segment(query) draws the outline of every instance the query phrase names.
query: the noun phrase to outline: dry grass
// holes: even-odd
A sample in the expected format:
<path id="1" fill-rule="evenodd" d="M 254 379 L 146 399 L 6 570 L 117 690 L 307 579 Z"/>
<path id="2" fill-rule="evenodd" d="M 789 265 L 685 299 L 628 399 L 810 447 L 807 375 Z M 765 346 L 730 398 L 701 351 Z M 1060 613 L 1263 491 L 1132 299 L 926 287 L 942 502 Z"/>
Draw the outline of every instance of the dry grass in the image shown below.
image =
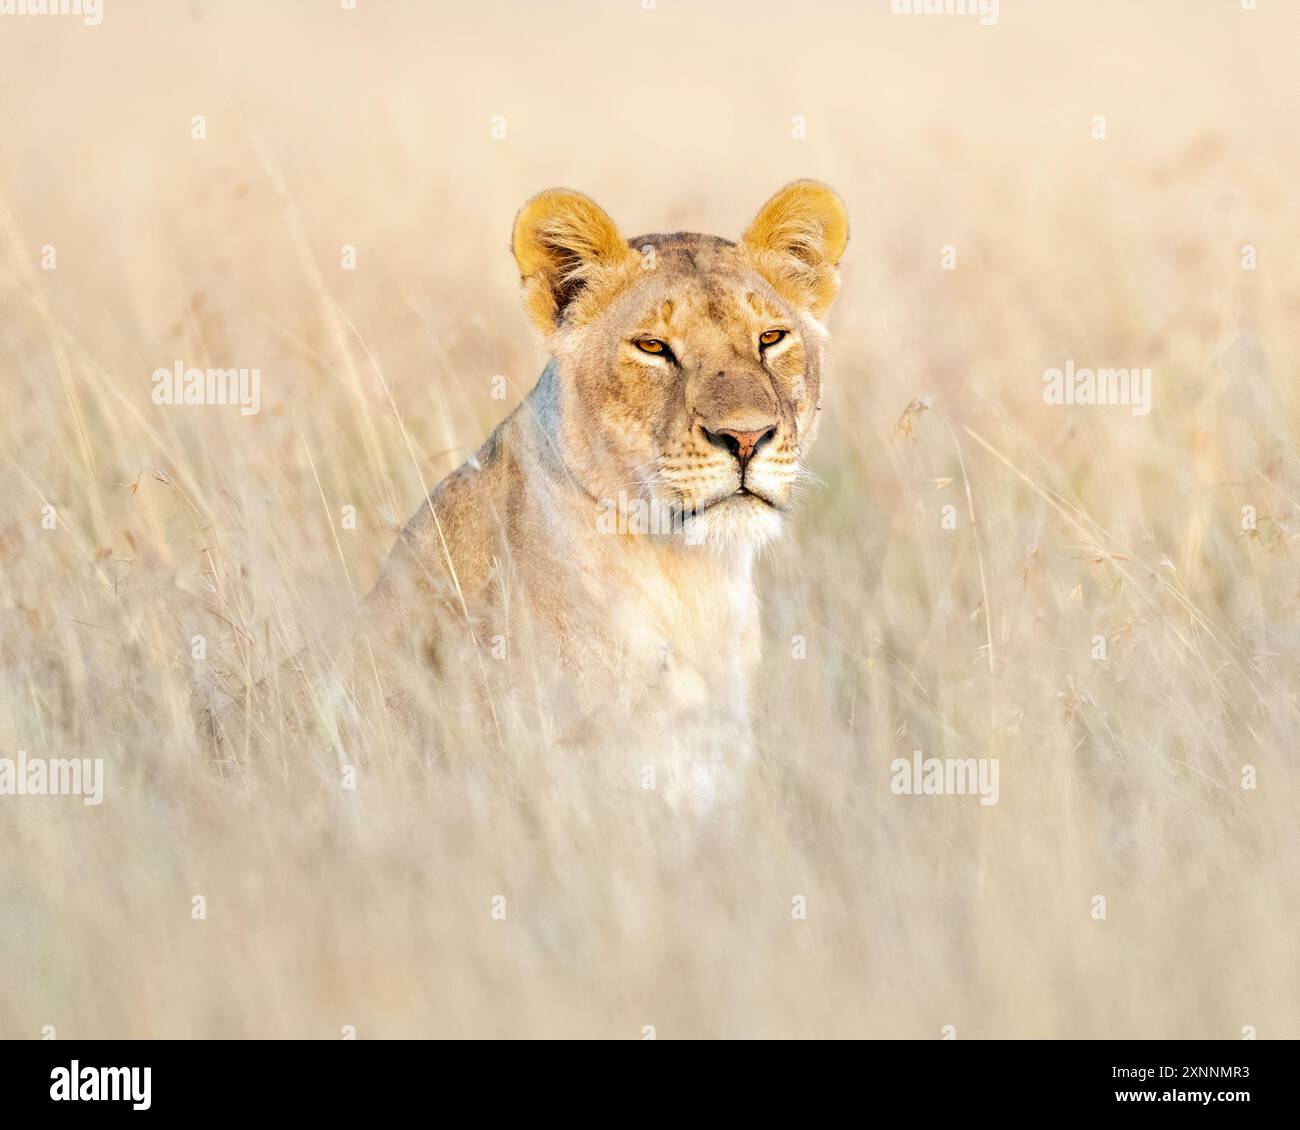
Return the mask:
<path id="1" fill-rule="evenodd" d="M 1296 9 L 1231 3 L 1004 3 L 999 25 L 790 4 L 445 5 L 109 4 L 103 26 L 7 16 L 0 27 L 1 299 L 0 755 L 104 757 L 105 803 L 0 796 L 0 1034 L 85 1036 L 418 1035 L 727 1035 L 1012 1036 L 1300 1036 L 1297 786 L 1300 662 L 1297 149 Z M 734 821 L 698 823 L 665 810 L 653 792 L 606 790 L 536 736 L 506 730 L 507 747 L 452 716 L 436 749 L 417 749 L 382 716 L 363 719 L 354 745 L 360 788 L 341 792 L 336 767 L 286 739 L 248 771 L 213 765 L 194 731 L 189 696 L 213 669 L 265 671 L 362 596 L 421 490 L 464 458 L 534 379 L 544 360 L 520 313 L 505 234 L 520 202 L 555 182 L 589 190 L 630 232 L 684 227 L 734 235 L 773 188 L 800 174 L 826 178 L 845 196 L 855 226 L 833 328 L 828 415 L 812 464 L 822 479 L 762 571 L 767 631 L 758 765 Z M 1001 758 L 1001 803 L 891 795 L 888 763 L 913 751 Z M 261 367 L 263 412 L 153 406 L 149 374 L 174 362 Z M 1041 373 L 1066 362 L 1153 368 L 1154 410 L 1044 406 Z M 340 244 L 357 245 L 358 270 L 339 270 Z M 958 270 L 939 270 L 940 245 L 957 246 Z M 1241 244 L 1258 247 L 1258 270 L 1239 269 Z M 190 659 L 194 634 L 210 641 L 206 666 Z M 1092 114 L 1107 115 L 1107 141 L 1089 139 Z M 510 400 L 491 399 L 492 375 L 508 377 Z M 791 115 L 807 115 L 807 140 L 790 139 Z"/>

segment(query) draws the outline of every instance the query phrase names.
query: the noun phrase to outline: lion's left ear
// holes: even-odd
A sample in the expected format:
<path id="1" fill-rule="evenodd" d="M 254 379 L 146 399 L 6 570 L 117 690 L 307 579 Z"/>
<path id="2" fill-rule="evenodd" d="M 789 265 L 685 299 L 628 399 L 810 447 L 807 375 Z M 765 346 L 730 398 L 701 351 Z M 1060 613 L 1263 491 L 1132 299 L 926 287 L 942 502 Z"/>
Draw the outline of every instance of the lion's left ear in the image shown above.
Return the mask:
<path id="1" fill-rule="evenodd" d="M 826 185 L 814 180 L 800 180 L 787 185 L 766 203 L 744 233 L 743 241 L 763 274 L 787 299 L 821 317 L 830 307 L 839 289 L 838 265 L 847 245 L 849 232 L 847 213 L 839 196 Z"/>

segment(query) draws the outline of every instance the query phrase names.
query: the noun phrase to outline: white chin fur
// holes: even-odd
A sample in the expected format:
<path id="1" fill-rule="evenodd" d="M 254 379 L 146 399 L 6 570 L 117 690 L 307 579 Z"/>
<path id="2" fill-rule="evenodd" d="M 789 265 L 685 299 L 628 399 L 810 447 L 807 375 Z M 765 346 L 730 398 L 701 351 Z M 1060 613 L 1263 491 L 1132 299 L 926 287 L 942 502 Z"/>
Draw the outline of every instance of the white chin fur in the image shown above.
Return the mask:
<path id="1" fill-rule="evenodd" d="M 684 538 L 688 545 L 700 545 L 718 549 L 732 548 L 742 545 L 758 548 L 780 535 L 784 525 L 782 515 L 771 507 L 752 498 L 739 497 L 727 500 L 686 518 L 683 525 Z"/>

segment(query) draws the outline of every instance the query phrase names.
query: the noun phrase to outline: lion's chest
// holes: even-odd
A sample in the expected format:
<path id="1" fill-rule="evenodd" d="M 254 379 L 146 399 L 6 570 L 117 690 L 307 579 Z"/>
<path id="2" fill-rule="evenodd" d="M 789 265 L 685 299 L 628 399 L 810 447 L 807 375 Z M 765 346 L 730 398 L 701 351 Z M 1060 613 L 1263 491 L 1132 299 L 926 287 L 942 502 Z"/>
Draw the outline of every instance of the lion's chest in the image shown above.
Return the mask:
<path id="1" fill-rule="evenodd" d="M 651 730 L 693 735 L 692 740 L 705 743 L 734 742 L 740 730 L 748 727 L 750 680 L 759 658 L 758 606 L 751 586 L 741 583 L 686 589 L 662 583 L 643 589 L 635 606 L 616 609 L 608 624 L 609 662 L 602 664 L 597 683 L 606 683 L 615 698 L 625 703 L 628 718 Z"/>

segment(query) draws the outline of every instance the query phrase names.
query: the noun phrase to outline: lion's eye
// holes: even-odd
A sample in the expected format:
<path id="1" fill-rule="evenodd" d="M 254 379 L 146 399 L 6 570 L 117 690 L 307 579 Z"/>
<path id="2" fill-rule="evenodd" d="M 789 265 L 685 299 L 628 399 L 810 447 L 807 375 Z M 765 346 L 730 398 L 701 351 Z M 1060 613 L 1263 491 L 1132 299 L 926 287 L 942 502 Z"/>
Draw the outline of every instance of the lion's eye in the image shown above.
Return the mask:
<path id="1" fill-rule="evenodd" d="M 787 336 L 787 331 L 779 329 L 771 329 L 759 335 L 759 343 L 762 348 L 766 348 L 779 342 Z"/>
<path id="2" fill-rule="evenodd" d="M 659 339 L 647 338 L 649 339 L 638 339 L 635 343 L 640 350 L 648 354 L 657 355 L 672 355 L 666 343 Z"/>

